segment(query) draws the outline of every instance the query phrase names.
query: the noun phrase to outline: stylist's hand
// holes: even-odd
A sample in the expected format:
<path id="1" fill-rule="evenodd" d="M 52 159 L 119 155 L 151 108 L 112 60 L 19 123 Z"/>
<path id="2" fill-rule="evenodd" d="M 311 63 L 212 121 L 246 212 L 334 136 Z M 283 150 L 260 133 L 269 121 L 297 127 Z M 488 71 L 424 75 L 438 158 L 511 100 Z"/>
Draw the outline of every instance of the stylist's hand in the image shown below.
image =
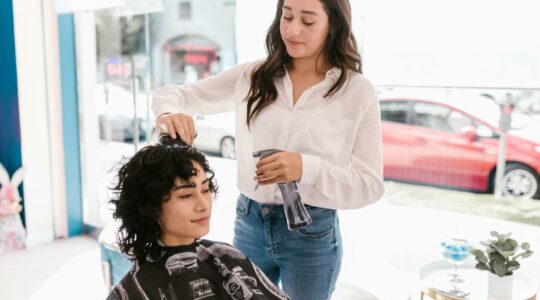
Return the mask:
<path id="1" fill-rule="evenodd" d="M 157 122 L 160 134 L 166 130 L 173 139 L 176 139 L 178 134 L 181 139 L 189 145 L 193 145 L 192 144 L 197 134 L 194 125 L 193 117 L 189 115 L 181 113 L 177 113 L 173 114 L 161 114 Z"/>
<path id="2" fill-rule="evenodd" d="M 300 180 L 302 173 L 302 158 L 299 153 L 289 152 L 278 152 L 259 161 L 256 167 L 256 175 L 254 178 L 258 184 L 264 185 L 278 183 L 285 183 Z"/>

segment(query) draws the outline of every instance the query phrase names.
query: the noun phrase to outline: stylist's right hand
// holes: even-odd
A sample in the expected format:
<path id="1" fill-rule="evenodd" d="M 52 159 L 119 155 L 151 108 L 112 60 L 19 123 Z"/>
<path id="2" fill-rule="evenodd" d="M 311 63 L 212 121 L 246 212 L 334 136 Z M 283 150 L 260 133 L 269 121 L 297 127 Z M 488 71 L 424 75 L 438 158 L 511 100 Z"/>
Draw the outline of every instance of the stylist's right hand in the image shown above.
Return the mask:
<path id="1" fill-rule="evenodd" d="M 174 114 L 168 113 L 161 115 L 158 120 L 158 127 L 160 133 L 167 131 L 172 138 L 176 139 L 178 134 L 184 142 L 185 142 L 191 146 L 197 134 L 194 125 L 193 117 L 189 115 L 181 113 L 176 113 Z"/>

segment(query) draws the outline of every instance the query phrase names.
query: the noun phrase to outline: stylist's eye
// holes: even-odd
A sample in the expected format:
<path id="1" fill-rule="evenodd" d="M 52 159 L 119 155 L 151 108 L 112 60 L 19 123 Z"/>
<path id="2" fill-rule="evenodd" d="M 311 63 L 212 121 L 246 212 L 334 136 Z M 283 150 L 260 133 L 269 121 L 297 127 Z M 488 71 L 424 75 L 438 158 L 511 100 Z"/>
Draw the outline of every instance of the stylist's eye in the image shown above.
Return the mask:
<path id="1" fill-rule="evenodd" d="M 288 17 L 284 15 L 283 14 L 283 19 L 287 21 L 292 21 L 293 19 L 293 17 Z"/>
<path id="2" fill-rule="evenodd" d="M 210 193 L 210 189 L 207 189 L 202 192 L 205 194 Z"/>

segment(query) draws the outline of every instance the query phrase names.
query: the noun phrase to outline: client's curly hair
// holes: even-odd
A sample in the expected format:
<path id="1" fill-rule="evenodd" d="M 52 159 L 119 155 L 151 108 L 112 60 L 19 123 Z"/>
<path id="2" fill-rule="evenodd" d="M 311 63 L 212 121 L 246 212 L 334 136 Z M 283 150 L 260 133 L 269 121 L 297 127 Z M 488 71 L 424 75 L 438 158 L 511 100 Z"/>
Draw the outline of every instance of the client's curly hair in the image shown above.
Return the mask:
<path id="1" fill-rule="evenodd" d="M 214 179 L 214 173 L 210 168 L 205 156 L 179 139 L 173 139 L 168 135 L 162 135 L 158 144 L 147 146 L 140 150 L 130 159 L 122 165 L 118 173 L 118 183 L 112 188 L 114 196 L 110 203 L 114 204 L 115 210 L 113 214 L 114 218 L 120 221 L 121 225 L 117 233 L 117 240 L 122 252 L 129 256 L 131 260 L 143 261 L 147 256 L 156 257 L 159 253 L 159 247 L 157 241 L 161 234 L 161 229 L 157 221 L 162 209 L 162 205 L 169 199 L 176 177 L 189 182 L 191 177 L 196 176 L 197 171 L 192 163 L 198 163 L 208 176 L 209 180 L 209 188 L 215 197 L 217 190 L 217 185 Z"/>

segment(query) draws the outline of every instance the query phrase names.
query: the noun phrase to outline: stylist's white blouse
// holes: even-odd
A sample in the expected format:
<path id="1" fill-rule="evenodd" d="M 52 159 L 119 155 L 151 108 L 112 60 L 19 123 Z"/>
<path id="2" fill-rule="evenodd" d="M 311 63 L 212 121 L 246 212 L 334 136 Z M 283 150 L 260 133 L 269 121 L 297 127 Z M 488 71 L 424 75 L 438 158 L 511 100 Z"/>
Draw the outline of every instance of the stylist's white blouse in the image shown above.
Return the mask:
<path id="1" fill-rule="evenodd" d="M 335 68 L 328 71 L 324 80 L 304 91 L 294 106 L 292 84 L 288 74 L 275 80 L 278 96 L 275 102 L 260 112 L 253 120 L 249 130 L 246 124 L 246 103 L 245 99 L 250 87 L 250 75 L 259 62 L 255 62 L 236 66 L 215 76 L 193 83 L 166 86 L 156 90 L 153 96 L 152 109 L 156 116 L 166 113 L 182 112 L 190 115 L 218 113 L 234 108 L 236 113 L 236 135 L 238 188 L 241 193 L 261 203 L 282 203 L 281 194 L 276 184 L 262 185 L 255 191 L 256 183 L 253 179 L 258 158 L 251 157 L 253 151 L 271 148 L 300 153 L 302 157 L 302 176 L 298 186 L 303 202 L 318 207 L 341 209 L 362 207 L 379 199 L 384 193 L 380 112 L 377 95 L 372 85 L 363 75 L 351 72 L 349 80 L 341 89 L 332 96 L 325 98 L 323 96 L 338 78 L 342 70 Z"/>

